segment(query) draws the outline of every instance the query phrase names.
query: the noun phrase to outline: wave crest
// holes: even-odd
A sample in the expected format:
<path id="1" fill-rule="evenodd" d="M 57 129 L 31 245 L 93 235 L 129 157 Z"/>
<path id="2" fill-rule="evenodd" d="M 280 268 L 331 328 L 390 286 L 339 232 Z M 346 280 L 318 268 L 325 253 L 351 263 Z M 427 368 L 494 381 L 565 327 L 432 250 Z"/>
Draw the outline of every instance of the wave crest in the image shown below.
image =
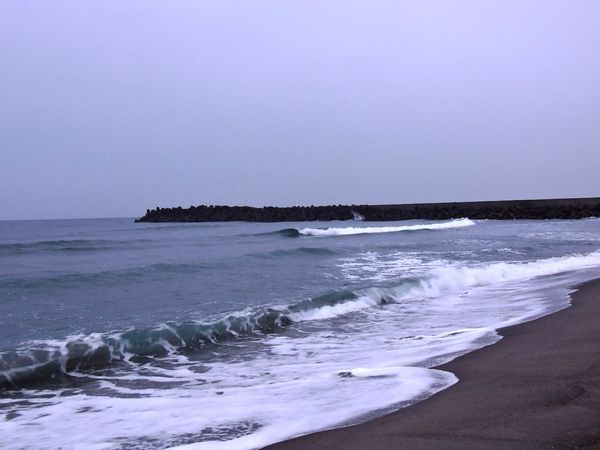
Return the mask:
<path id="1" fill-rule="evenodd" d="M 434 230 L 439 230 L 457 228 L 461 228 L 475 225 L 475 222 L 467 218 L 463 218 L 439 223 L 420 224 L 396 226 L 374 227 L 353 227 L 319 228 L 305 228 L 296 230 L 298 235 L 311 236 L 337 236 L 363 234 L 385 233 L 409 231 Z M 286 231 L 290 236 L 294 236 L 290 229 L 281 231 Z"/>

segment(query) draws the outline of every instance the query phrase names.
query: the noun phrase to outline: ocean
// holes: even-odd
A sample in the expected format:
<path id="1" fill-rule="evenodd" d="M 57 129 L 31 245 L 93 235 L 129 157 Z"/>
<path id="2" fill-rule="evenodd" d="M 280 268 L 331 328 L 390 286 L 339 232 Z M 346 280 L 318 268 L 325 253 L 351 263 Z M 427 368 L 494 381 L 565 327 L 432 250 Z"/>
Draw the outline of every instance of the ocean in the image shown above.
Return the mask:
<path id="1" fill-rule="evenodd" d="M 579 283 L 600 276 L 600 219 L 529 221 L 473 221 L 466 218 L 448 221 L 253 223 L 139 223 L 126 219 L 0 221 L 0 447 L 6 449 L 145 449 L 149 448 L 224 449 L 252 449 L 302 434 L 361 422 L 418 402 L 455 383 L 456 375 L 431 368 L 500 339 L 496 329 L 530 320 L 569 306 L 569 292 Z"/>

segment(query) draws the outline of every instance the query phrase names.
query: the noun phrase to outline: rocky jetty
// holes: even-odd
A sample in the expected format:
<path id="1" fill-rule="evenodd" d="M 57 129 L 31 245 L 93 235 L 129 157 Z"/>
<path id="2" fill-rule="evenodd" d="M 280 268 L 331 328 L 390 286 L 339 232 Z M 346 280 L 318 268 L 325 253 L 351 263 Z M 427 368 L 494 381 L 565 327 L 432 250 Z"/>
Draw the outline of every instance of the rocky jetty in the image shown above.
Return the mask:
<path id="1" fill-rule="evenodd" d="M 600 217 L 600 197 L 587 198 L 463 202 L 407 204 L 387 205 L 340 205 L 318 206 L 268 207 L 259 208 L 244 206 L 201 205 L 199 206 L 149 209 L 144 216 L 135 222 L 204 222 L 227 221 L 270 222 L 297 221 L 317 221 L 346 220 L 361 218 L 367 221 L 388 221 L 418 219 L 443 220 L 457 218 L 508 220 L 517 219 L 576 219 L 590 217 Z"/>

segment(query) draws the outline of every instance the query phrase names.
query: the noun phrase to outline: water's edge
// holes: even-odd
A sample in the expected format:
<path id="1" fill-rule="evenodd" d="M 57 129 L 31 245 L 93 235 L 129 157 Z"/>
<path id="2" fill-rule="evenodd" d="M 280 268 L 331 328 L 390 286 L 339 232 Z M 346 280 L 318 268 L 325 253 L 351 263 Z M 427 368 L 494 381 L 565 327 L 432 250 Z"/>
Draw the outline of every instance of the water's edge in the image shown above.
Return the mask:
<path id="1" fill-rule="evenodd" d="M 568 303 L 564 305 L 556 305 L 558 309 L 550 310 L 540 315 L 528 318 L 522 322 L 499 328 L 495 330 L 496 339 L 486 342 L 480 347 L 460 353 L 441 363 L 429 369 L 440 371 L 456 376 L 456 382 L 442 388 L 425 397 L 416 399 L 386 411 L 381 411 L 377 414 L 363 417 L 364 420 L 358 420 L 345 424 L 293 437 L 259 448 L 263 450 L 284 450 L 290 448 L 304 448 L 304 439 L 309 439 L 329 433 L 360 426 L 370 422 L 374 422 L 385 417 L 392 416 L 418 404 L 423 408 L 427 401 L 435 397 L 440 393 L 445 392 L 461 384 L 460 378 L 455 374 L 457 366 L 461 367 L 463 358 L 467 357 L 472 358 L 476 353 L 484 352 L 494 345 L 502 341 L 507 335 L 518 334 L 518 329 L 529 323 L 564 311 L 576 305 L 574 301 L 574 296 L 585 287 L 600 282 L 600 277 L 596 276 L 577 283 L 567 288 L 568 294 Z M 193 449 L 193 445 L 180 447 L 180 449 Z"/>

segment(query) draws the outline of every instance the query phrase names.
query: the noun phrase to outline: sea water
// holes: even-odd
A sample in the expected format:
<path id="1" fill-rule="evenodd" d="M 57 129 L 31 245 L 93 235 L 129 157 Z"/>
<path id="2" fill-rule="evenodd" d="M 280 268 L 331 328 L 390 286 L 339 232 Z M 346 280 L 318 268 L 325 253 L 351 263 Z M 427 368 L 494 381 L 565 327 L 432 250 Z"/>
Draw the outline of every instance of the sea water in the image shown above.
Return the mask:
<path id="1" fill-rule="evenodd" d="M 114 219 L 0 222 L 0 448 L 120 449 L 127 448 L 252 449 L 301 434 L 360 422 L 417 402 L 459 381 L 453 374 L 431 368 L 464 353 L 498 341 L 496 329 L 535 318 L 568 306 L 568 293 L 577 283 L 600 276 L 600 218 L 571 221 L 474 221 L 465 218 L 448 221 L 267 223 L 136 224 L 129 219 Z"/>

